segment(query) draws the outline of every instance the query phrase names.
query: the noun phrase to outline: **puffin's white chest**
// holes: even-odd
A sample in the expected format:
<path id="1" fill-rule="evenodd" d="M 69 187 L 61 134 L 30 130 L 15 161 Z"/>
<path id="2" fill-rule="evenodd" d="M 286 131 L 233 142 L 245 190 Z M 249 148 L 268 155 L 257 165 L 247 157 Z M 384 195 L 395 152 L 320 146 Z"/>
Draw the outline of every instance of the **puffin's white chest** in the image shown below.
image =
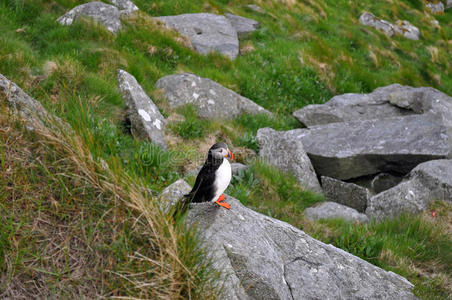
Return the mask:
<path id="1" fill-rule="evenodd" d="M 215 202 L 221 194 L 225 191 L 229 184 L 231 180 L 232 174 L 231 167 L 229 162 L 227 159 L 223 159 L 223 162 L 217 170 L 216 169 L 215 176 L 215 183 L 214 181 L 215 189 L 215 196 L 213 200 L 211 201 Z"/>

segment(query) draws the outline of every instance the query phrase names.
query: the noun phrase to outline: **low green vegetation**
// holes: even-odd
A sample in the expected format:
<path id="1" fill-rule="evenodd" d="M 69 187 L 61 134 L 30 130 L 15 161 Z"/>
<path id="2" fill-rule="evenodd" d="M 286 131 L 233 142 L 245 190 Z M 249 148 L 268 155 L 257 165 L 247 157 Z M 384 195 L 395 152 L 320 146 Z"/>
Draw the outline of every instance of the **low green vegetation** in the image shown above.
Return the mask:
<path id="1" fill-rule="evenodd" d="M 197 246 L 197 238 L 158 213 L 152 195 L 143 191 L 159 191 L 201 163 L 209 146 L 219 140 L 226 141 L 237 156 L 237 161 L 249 163 L 250 169 L 235 177 L 227 192 L 258 211 L 288 222 L 321 240 L 331 243 L 384 268 L 405 276 L 416 285 L 415 293 L 423 299 L 450 299 L 452 282 L 451 250 L 450 209 L 446 204 L 433 204 L 438 216 L 405 216 L 400 219 L 365 225 L 335 221 L 310 223 L 301 216 L 305 208 L 323 200 L 321 196 L 304 191 L 292 176 L 276 170 L 256 159 L 256 131 L 263 127 L 285 130 L 300 127 L 290 113 L 306 105 L 325 102 L 338 93 L 369 92 L 378 87 L 394 83 L 416 86 L 431 86 L 452 95 L 451 59 L 452 11 L 434 17 L 423 12 L 422 0 L 349 1 L 345 0 L 263 0 L 258 3 L 267 13 L 256 13 L 246 7 L 252 1 L 227 0 L 189 1 L 169 0 L 134 0 L 142 12 L 122 19 L 125 28 L 116 36 L 85 18 L 70 26 L 61 26 L 54 21 L 72 7 L 87 2 L 83 0 L 6 0 L 0 2 L 0 72 L 41 102 L 47 109 L 70 124 L 75 131 L 72 137 L 48 131 L 34 135 L 10 124 L 7 113 L 0 114 L 0 291 L 27 291 L 28 295 L 69 298 L 107 296 L 176 299 L 180 298 L 205 299 L 216 298 L 210 288 L 216 278 L 201 261 L 205 258 Z M 274 113 L 274 119 L 264 115 L 245 115 L 229 121 L 208 121 L 197 117 L 193 107 L 169 108 L 154 85 L 160 77 L 179 72 L 190 72 L 214 80 L 248 98 Z M 230 12 L 255 19 L 262 24 L 259 30 L 241 42 L 241 54 L 234 62 L 218 54 L 203 56 L 191 51 L 185 39 L 153 22 L 151 17 L 196 12 L 226 13 Z M 120 67 L 134 76 L 170 120 L 167 133 L 170 138 L 169 150 L 133 138 L 126 122 L 123 102 L 116 80 L 116 71 Z M 416 42 L 397 36 L 390 38 L 375 30 L 359 24 L 358 17 L 365 10 L 389 21 L 407 20 L 420 29 L 422 37 Z M 108 170 L 102 170 L 102 160 L 108 164 Z"/>

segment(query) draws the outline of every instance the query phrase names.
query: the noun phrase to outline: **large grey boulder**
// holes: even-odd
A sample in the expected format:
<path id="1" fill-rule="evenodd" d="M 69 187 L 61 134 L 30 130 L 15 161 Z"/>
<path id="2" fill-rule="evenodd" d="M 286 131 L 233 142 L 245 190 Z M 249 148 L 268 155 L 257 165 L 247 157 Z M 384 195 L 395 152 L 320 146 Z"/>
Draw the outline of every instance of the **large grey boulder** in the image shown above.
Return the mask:
<path id="1" fill-rule="evenodd" d="M 128 108 L 127 114 L 132 126 L 132 134 L 137 137 L 143 139 L 147 139 L 165 148 L 167 147 L 165 141 L 164 130 L 166 122 L 164 118 L 161 114 L 158 108 L 148 96 L 136 80 L 132 75 L 123 70 L 118 70 L 117 77 L 121 92 Z"/>
<path id="2" fill-rule="evenodd" d="M 413 25 L 409 21 L 403 20 L 398 20 L 395 25 L 385 20 L 378 18 L 373 14 L 368 12 L 364 12 L 359 18 L 359 22 L 364 25 L 372 27 L 384 33 L 388 36 L 392 36 L 398 34 L 403 36 L 409 39 L 415 40 L 419 40 L 420 34 L 419 29 Z"/>
<path id="3" fill-rule="evenodd" d="M 310 207 L 304 210 L 304 216 L 310 220 L 340 219 L 353 222 L 355 221 L 364 223 L 369 221 L 368 217 L 364 213 L 359 213 L 356 209 L 334 202 L 324 202 L 314 207 Z"/>
<path id="4" fill-rule="evenodd" d="M 207 13 L 198 13 L 196 14 L 185 14 L 173 16 L 168 16 L 156 17 L 156 19 L 166 24 L 166 26 L 174 29 L 182 35 L 190 40 L 195 50 L 202 54 L 207 54 L 213 51 L 217 51 L 222 54 L 227 56 L 233 60 L 236 58 L 239 52 L 239 43 L 236 30 L 232 26 L 229 20 L 224 16 Z"/>
<path id="5" fill-rule="evenodd" d="M 139 9 L 132 1 L 128 0 L 109 0 L 110 4 L 111 3 L 118 8 L 121 15 L 127 15 L 139 10 Z"/>
<path id="6" fill-rule="evenodd" d="M 417 299 L 412 293 L 413 285 L 401 276 L 383 270 L 361 259 L 331 245 L 327 245 L 314 239 L 300 230 L 284 222 L 262 215 L 243 206 L 237 199 L 227 196 L 226 201 L 231 204 L 231 210 L 226 210 L 213 203 L 192 204 L 186 219 L 187 225 L 196 228 L 213 261 L 212 267 L 222 272 L 224 282 L 221 299 L 257 299 L 261 300 L 270 299 Z"/>
<path id="7" fill-rule="evenodd" d="M 226 13 L 225 16 L 230 22 L 232 26 L 233 26 L 237 33 L 239 38 L 242 38 L 247 36 L 251 33 L 255 31 L 260 28 L 260 24 L 259 22 L 252 19 L 247 18 L 229 13 Z"/>
<path id="8" fill-rule="evenodd" d="M 87 3 L 77 6 L 56 20 L 63 25 L 70 25 L 76 20 L 81 17 L 85 17 L 90 18 L 97 22 L 101 24 L 108 30 L 116 34 L 122 27 L 120 19 L 120 15 L 119 11 L 115 6 L 106 4 L 102 2 L 95 1 Z"/>
<path id="9" fill-rule="evenodd" d="M 302 143 L 300 139 L 287 139 L 282 132 L 276 131 L 270 128 L 263 128 L 258 130 L 256 137 L 260 147 L 259 156 L 266 161 L 284 171 L 292 173 L 297 179 L 300 185 L 304 188 L 318 193 L 322 193 L 322 189 L 318 181 L 316 174 L 309 158 L 305 151 Z"/>
<path id="10" fill-rule="evenodd" d="M 209 79 L 200 77 L 196 75 L 187 73 L 179 74 L 165 76 L 157 81 L 156 87 L 162 89 L 165 97 L 167 98 L 169 105 L 173 108 L 189 104 L 193 105 L 197 108 L 199 117 L 214 119 L 227 119 L 236 117 L 244 112 L 255 114 L 260 113 L 264 113 L 271 116 L 271 113 L 252 101 L 232 91 Z"/>
<path id="11" fill-rule="evenodd" d="M 331 177 L 343 180 L 390 171 L 405 174 L 420 163 L 430 160 L 449 157 L 451 150 L 451 140 L 448 136 L 446 127 L 438 123 L 435 117 L 425 115 L 414 115 L 385 119 L 384 121 L 376 120 L 334 123 L 324 125 L 314 126 L 309 129 L 297 129 L 285 132 L 284 135 L 291 141 L 301 141 L 318 175 Z"/>
<path id="12" fill-rule="evenodd" d="M 427 3 L 425 4 L 428 11 L 433 14 L 439 14 L 444 13 L 444 5 L 441 1 L 433 0 L 426 0 Z"/>
<path id="13" fill-rule="evenodd" d="M 411 171 L 409 178 L 396 186 L 370 198 L 366 212 L 369 217 L 379 219 L 398 216 L 403 212 L 418 213 L 426 209 L 432 200 L 441 200 L 452 201 L 452 160 L 432 160 L 419 165 Z"/>
<path id="14" fill-rule="evenodd" d="M 394 105 L 390 103 L 392 94 L 408 88 L 397 84 L 387 86 L 375 89 L 372 93 L 366 94 L 362 94 L 348 93 L 335 96 L 330 100 L 324 104 L 318 105 L 318 104 L 306 106 L 298 110 L 293 113 L 294 117 L 307 127 L 318 125 L 341 122 L 365 120 L 389 118 L 393 117 L 402 116 L 415 113 L 405 105 Z"/>
<path id="15" fill-rule="evenodd" d="M 367 201 L 373 194 L 366 188 L 353 183 L 350 183 L 339 180 L 325 176 L 321 176 L 322 187 L 323 191 L 326 198 L 330 201 L 345 205 L 351 208 L 355 209 L 359 212 L 365 212 L 367 205 Z"/>

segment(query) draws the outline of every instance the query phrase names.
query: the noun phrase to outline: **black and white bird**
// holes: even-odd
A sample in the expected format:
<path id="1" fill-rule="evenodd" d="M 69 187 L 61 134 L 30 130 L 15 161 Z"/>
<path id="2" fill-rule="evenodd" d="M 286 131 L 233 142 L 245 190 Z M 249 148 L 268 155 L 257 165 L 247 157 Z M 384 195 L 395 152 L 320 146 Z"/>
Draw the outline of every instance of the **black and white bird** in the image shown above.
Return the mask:
<path id="1" fill-rule="evenodd" d="M 213 202 L 227 209 L 230 209 L 230 204 L 225 202 L 224 203 L 225 197 L 223 193 L 230 183 L 232 175 L 231 167 L 228 159 L 234 159 L 233 155 L 226 144 L 221 142 L 213 145 L 209 150 L 207 159 L 198 174 L 194 185 L 190 193 L 186 195 L 185 204 L 192 202 L 196 203 L 203 202 Z"/>

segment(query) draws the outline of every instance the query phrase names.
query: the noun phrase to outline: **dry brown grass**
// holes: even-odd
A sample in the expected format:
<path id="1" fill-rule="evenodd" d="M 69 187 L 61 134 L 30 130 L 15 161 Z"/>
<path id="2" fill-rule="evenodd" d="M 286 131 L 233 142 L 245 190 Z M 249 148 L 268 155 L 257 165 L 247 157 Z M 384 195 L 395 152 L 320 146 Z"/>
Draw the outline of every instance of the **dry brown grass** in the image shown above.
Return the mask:
<path id="1" fill-rule="evenodd" d="M 103 296 L 157 299 L 215 298 L 215 291 L 199 282 L 202 266 L 186 265 L 186 251 L 194 250 L 194 246 L 184 242 L 192 236 L 187 234 L 159 210 L 155 201 L 142 193 L 141 182 L 131 178 L 112 160 L 107 168 L 95 160 L 83 142 L 72 130 L 59 126 L 57 121 L 47 119 L 53 129 L 37 124 L 33 134 L 13 125 L 17 120 L 12 119 L 7 108 L 3 104 L 0 116 L 0 137 L 2 163 L 0 193 L 2 206 L 6 207 L 13 224 L 24 223 L 12 235 L 6 247 L 5 262 L 0 267 L 4 269 L 0 287 L 1 296 L 17 299 L 34 297 L 45 298 L 49 297 L 92 298 Z M 117 253 L 111 250 L 120 245 Z M 130 244 L 125 243 L 123 239 L 130 239 Z"/>

